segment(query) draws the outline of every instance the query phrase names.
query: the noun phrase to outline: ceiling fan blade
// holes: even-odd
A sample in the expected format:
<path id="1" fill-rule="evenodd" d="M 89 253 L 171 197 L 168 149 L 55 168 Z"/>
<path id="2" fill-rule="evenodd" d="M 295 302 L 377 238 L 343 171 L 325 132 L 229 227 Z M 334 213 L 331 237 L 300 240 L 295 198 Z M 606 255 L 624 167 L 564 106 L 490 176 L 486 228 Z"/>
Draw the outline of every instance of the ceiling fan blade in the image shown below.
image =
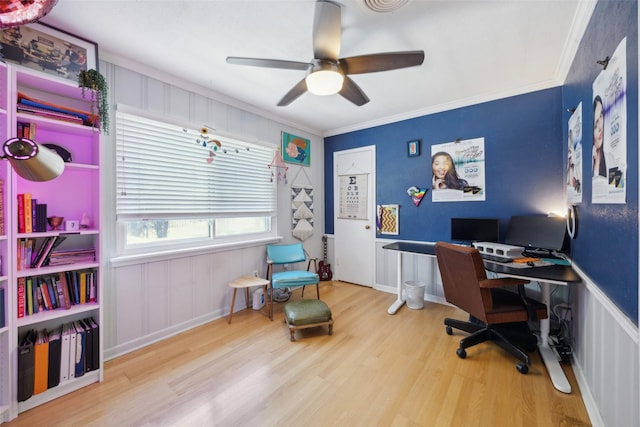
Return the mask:
<path id="1" fill-rule="evenodd" d="M 340 90 L 339 94 L 357 106 L 361 106 L 369 102 L 369 99 L 359 86 L 350 78 L 347 76 L 345 76 L 342 89 Z"/>
<path id="2" fill-rule="evenodd" d="M 339 60 L 340 66 L 345 74 L 358 74 L 392 70 L 420 65 L 423 63 L 425 55 L 423 51 L 407 51 L 403 52 L 380 53 L 344 58 Z"/>
<path id="3" fill-rule="evenodd" d="M 286 106 L 288 105 L 302 95 L 307 91 L 307 86 L 306 81 L 307 80 L 303 79 L 295 85 L 278 103 L 277 106 Z"/>
<path id="4" fill-rule="evenodd" d="M 319 59 L 336 61 L 338 59 L 341 45 L 341 6 L 331 1 L 319 0 L 316 4 L 313 27 L 313 44 L 314 58 Z"/>
<path id="5" fill-rule="evenodd" d="M 282 60 L 270 59 L 235 57 L 227 57 L 226 62 L 230 64 L 239 65 L 259 67 L 284 69 L 295 70 L 307 70 L 311 64 L 302 62 Z"/>

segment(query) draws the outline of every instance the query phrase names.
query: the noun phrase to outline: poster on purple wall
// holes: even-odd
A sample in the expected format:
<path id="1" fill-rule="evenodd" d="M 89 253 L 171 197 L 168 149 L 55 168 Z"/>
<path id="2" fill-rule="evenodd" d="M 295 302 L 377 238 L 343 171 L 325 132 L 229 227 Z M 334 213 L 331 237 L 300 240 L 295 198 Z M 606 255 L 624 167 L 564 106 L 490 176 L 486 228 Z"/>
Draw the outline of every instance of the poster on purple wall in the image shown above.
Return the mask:
<path id="1" fill-rule="evenodd" d="M 431 150 L 432 185 L 432 202 L 460 201 L 484 201 L 486 196 L 485 179 L 485 160 L 484 137 L 466 140 L 459 140 L 448 143 L 432 145 Z"/>
<path id="2" fill-rule="evenodd" d="M 619 44 L 606 65 L 593 82 L 593 139 L 591 164 L 592 178 L 592 204 L 626 204 L 627 140 L 626 133 L 627 117 L 626 92 L 627 88 L 626 53 L 626 37 Z"/>
<path id="3" fill-rule="evenodd" d="M 568 149 L 566 171 L 567 205 L 578 204 L 582 202 L 582 180 L 583 161 L 582 138 L 582 101 L 575 109 L 568 121 Z"/>

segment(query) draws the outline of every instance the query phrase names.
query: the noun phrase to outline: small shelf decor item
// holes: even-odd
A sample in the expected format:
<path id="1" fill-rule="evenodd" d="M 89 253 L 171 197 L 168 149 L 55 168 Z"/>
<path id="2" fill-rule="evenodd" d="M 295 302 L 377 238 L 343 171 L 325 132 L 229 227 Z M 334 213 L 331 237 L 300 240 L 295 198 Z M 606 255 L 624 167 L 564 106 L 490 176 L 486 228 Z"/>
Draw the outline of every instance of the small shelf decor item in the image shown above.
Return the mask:
<path id="1" fill-rule="evenodd" d="M 95 69 L 79 71 L 78 78 L 79 87 L 82 88 L 82 94 L 85 98 L 87 89 L 91 91 L 92 107 L 92 113 L 95 113 L 96 107 L 99 117 L 99 126 L 105 136 L 109 131 L 109 115 L 108 92 L 108 87 L 103 75 Z"/>
<path id="2" fill-rule="evenodd" d="M 408 157 L 415 157 L 420 156 L 420 140 L 412 140 L 407 142 L 407 151 Z"/>

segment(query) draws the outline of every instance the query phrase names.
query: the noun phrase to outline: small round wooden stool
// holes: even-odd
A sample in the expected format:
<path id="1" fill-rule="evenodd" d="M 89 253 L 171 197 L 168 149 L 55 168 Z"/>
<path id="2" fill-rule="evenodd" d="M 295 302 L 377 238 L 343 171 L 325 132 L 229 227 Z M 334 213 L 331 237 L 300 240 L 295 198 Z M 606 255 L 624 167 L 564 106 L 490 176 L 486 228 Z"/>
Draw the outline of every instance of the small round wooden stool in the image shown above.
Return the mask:
<path id="1" fill-rule="evenodd" d="M 228 318 L 228 323 L 230 324 L 232 319 L 237 291 L 240 287 L 245 289 L 245 297 L 247 309 L 250 308 L 249 289 L 251 287 L 262 286 L 264 291 L 265 299 L 267 292 L 267 288 L 269 281 L 261 278 L 247 275 L 236 279 L 230 282 L 229 285 L 233 290 L 233 294 L 229 317 Z"/>

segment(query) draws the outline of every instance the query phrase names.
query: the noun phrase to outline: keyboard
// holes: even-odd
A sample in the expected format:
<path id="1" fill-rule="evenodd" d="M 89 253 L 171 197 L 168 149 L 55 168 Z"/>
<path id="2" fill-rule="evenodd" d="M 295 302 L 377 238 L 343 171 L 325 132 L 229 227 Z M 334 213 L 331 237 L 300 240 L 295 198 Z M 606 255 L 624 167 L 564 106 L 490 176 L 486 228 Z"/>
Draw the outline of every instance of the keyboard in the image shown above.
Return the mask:
<path id="1" fill-rule="evenodd" d="M 504 257 L 489 254 L 481 253 L 481 257 L 485 260 L 501 263 L 508 263 L 514 261 L 510 258 Z"/>

